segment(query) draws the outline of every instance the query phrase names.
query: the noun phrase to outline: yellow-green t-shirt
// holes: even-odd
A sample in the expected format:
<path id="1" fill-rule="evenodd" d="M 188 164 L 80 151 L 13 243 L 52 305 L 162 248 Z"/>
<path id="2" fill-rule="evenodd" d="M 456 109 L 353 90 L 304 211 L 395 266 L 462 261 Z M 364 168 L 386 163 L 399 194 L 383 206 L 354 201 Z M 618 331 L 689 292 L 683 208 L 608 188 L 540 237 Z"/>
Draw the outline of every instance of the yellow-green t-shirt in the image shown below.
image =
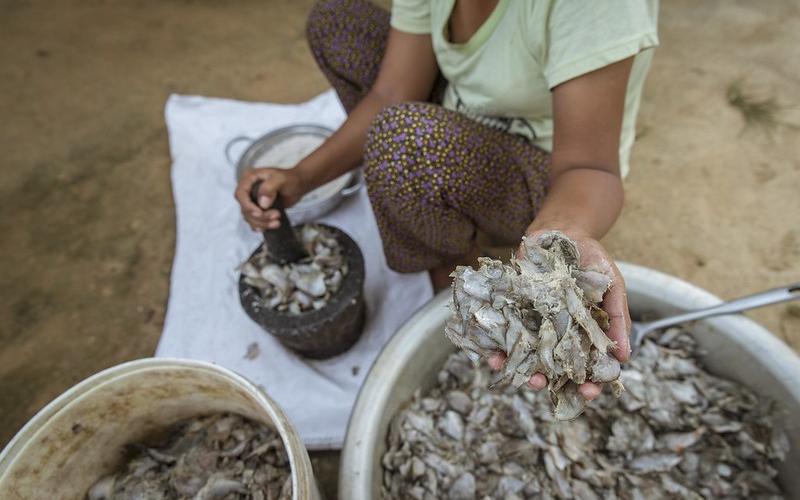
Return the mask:
<path id="1" fill-rule="evenodd" d="M 630 153 L 635 138 L 635 123 L 644 82 L 654 47 L 658 45 L 657 26 L 658 0 L 500 0 L 494 11 L 466 43 L 458 44 L 448 42 L 448 22 L 456 0 L 393 0 L 391 24 L 396 30 L 416 34 L 430 34 L 439 67 L 448 84 L 443 103 L 445 107 L 461 112 L 483 123 L 528 137 L 538 146 L 548 151 L 552 148 L 553 125 L 551 89 L 563 82 L 635 55 L 628 84 L 620 142 L 620 169 L 623 176 L 628 173 Z"/>

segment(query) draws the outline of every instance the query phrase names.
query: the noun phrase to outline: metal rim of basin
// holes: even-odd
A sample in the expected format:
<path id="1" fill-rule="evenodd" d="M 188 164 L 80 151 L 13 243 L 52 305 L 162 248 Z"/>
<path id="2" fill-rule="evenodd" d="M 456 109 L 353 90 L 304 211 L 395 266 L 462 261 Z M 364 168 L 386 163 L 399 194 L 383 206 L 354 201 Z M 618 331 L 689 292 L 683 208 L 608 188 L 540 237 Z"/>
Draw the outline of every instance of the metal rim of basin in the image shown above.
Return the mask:
<path id="1" fill-rule="evenodd" d="M 382 351 L 372 366 L 358 395 L 350 419 L 341 458 L 339 482 L 339 497 L 366 500 L 374 498 L 376 482 L 380 483 L 382 475 L 373 473 L 373 469 L 380 466 L 380 457 L 376 451 L 377 443 L 385 441 L 386 426 L 391 415 L 384 415 L 383 410 L 392 400 L 404 364 L 418 354 L 419 345 L 426 336 L 437 334 L 431 331 L 431 324 L 441 324 L 448 315 L 449 290 L 445 290 L 433 299 L 402 326 Z M 762 368 L 777 380 L 786 381 L 783 388 L 794 401 L 796 407 L 800 402 L 800 385 L 790 382 L 800 380 L 800 358 L 784 343 L 760 325 L 742 315 L 712 318 L 702 321 L 717 331 L 727 332 L 726 339 L 738 344 L 761 363 Z M 645 302 L 660 302 L 678 311 L 711 306 L 721 302 L 719 298 L 696 286 L 672 276 L 648 268 L 626 263 L 618 263 L 626 283 L 629 299 L 638 295 Z M 791 465 L 791 456 L 786 462 Z"/>

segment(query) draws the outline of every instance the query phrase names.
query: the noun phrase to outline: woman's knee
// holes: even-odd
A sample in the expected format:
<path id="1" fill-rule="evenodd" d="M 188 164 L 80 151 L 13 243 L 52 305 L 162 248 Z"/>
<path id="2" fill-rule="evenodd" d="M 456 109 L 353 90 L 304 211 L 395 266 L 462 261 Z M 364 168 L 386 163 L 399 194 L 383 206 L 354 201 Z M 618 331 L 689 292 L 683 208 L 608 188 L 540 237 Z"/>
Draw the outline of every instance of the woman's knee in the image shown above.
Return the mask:
<path id="1" fill-rule="evenodd" d="M 393 159 L 400 159 L 404 154 L 407 158 L 414 155 L 422 148 L 426 141 L 426 134 L 433 130 L 434 111 L 435 105 L 422 102 L 405 102 L 387 106 L 376 115 L 368 128 L 365 147 L 365 157 L 370 158 L 390 152 Z"/>

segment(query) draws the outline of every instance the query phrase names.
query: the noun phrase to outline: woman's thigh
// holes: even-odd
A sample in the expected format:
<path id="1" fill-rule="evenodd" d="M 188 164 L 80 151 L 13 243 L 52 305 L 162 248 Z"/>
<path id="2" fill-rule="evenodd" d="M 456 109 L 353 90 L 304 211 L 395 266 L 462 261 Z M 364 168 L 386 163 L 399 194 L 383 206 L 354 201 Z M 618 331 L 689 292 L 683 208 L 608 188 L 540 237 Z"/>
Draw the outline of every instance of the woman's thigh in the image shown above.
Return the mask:
<path id="1" fill-rule="evenodd" d="M 389 13 L 368 0 L 318 0 L 312 8 L 307 21 L 306 34 L 311 51 L 320 68 L 336 91 L 348 113 L 361 100 L 371 87 L 376 79 L 385 50 L 389 32 Z"/>
<path id="2" fill-rule="evenodd" d="M 517 242 L 534 217 L 546 194 L 550 163 L 549 154 L 525 139 L 474 121 L 459 113 L 428 103 L 404 103 L 387 108 L 378 115 L 369 131 L 365 150 L 366 174 L 371 197 L 380 197 L 384 203 L 394 203 L 400 213 L 428 212 L 433 217 L 442 214 L 453 226 L 454 212 L 462 219 L 456 224 L 464 234 L 467 226 L 479 229 L 493 237 L 509 243 Z"/>

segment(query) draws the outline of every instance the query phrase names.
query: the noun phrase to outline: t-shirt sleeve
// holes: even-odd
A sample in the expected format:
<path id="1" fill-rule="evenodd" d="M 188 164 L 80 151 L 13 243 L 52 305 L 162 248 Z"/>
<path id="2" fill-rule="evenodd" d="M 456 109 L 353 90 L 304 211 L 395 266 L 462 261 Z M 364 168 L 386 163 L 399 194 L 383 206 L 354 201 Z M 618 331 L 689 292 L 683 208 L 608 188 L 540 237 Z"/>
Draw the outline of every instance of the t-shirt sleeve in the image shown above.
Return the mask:
<path id="1" fill-rule="evenodd" d="M 550 88 L 581 75 L 633 56 L 641 51 L 658 45 L 657 24 L 657 0 L 553 0 L 546 24 L 546 31 L 544 75 Z"/>
<path id="2" fill-rule="evenodd" d="M 413 34 L 427 34 L 431 33 L 431 1 L 442 1 L 440 0 L 393 0 L 392 6 L 390 23 L 392 27 L 400 31 Z"/>

